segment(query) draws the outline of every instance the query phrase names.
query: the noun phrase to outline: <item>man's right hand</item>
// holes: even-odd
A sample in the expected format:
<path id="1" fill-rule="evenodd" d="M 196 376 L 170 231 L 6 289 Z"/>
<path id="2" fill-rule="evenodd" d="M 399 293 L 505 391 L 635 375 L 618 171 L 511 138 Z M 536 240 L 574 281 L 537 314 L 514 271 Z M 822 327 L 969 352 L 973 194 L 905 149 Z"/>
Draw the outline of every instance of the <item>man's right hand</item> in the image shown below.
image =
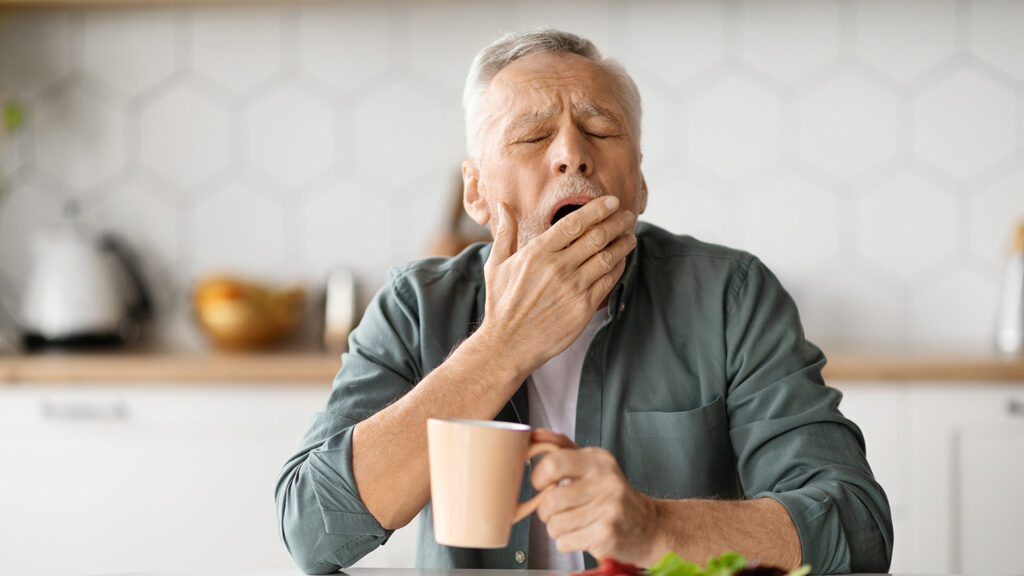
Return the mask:
<path id="1" fill-rule="evenodd" d="M 498 342 L 510 357 L 514 358 L 524 376 L 567 348 L 581 333 L 596 311 L 606 299 L 624 271 L 626 258 L 636 245 L 635 230 L 636 216 L 630 211 L 618 212 L 619 202 L 615 196 L 602 196 L 565 217 L 521 248 L 517 250 L 517 224 L 504 204 L 498 203 L 498 221 L 493 248 L 485 267 L 486 293 L 485 317 L 480 329 Z"/>

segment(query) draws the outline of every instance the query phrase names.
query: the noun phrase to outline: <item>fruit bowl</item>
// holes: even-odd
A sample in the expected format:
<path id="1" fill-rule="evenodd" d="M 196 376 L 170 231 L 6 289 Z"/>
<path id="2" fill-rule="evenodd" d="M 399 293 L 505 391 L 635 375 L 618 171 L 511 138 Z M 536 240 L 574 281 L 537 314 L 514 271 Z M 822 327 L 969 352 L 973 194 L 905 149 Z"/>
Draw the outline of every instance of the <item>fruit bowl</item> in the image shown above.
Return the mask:
<path id="1" fill-rule="evenodd" d="M 300 318 L 304 292 L 301 288 L 295 287 L 277 290 L 252 282 L 228 276 L 216 276 L 203 279 L 197 284 L 193 294 L 193 304 L 199 323 L 207 335 L 218 347 L 234 350 L 246 350 L 263 348 L 278 342 L 294 330 Z"/>

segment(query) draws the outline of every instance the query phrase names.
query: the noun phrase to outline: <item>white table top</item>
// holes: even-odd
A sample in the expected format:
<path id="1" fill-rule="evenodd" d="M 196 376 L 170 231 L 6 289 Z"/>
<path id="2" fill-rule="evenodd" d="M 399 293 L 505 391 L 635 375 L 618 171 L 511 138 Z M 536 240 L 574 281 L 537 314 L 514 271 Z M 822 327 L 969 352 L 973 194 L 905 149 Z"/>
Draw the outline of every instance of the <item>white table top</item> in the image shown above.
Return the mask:
<path id="1" fill-rule="evenodd" d="M 568 574 L 551 570 L 420 570 L 412 568 L 350 568 L 338 574 L 352 576 L 547 576 L 555 574 Z M 256 570 L 185 570 L 133 572 L 123 572 L 104 574 L 96 574 L 91 576 L 306 576 L 303 572 L 295 567 L 291 569 Z"/>
<path id="2" fill-rule="evenodd" d="M 428 569 L 424 570 L 405 568 L 352 568 L 339 573 L 342 576 L 346 575 L 351 576 L 536 576 L 563 575 L 569 573 L 546 570 L 520 570 Z M 279 569 L 205 570 L 165 571 L 147 571 L 120 573 L 98 574 L 91 576 L 305 576 L 305 574 L 297 569 Z"/>
<path id="3" fill-rule="evenodd" d="M 549 570 L 419 570 L 411 568 L 351 568 L 339 574 L 351 576 L 538 576 L 563 575 L 568 573 Z M 305 576 L 300 570 L 296 569 L 276 570 L 193 570 L 162 572 L 124 572 L 116 574 L 98 574 L 93 576 Z M 915 576 L 907 574 L 860 574 L 859 576 Z"/>

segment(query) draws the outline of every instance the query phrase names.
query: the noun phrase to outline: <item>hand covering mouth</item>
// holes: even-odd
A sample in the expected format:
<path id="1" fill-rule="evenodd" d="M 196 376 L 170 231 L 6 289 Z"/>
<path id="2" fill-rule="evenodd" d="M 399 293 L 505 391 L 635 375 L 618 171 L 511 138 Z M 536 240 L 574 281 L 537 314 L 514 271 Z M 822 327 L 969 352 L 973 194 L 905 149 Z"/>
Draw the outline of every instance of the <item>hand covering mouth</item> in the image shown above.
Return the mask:
<path id="1" fill-rule="evenodd" d="M 593 199 L 592 197 L 576 196 L 564 200 L 555 208 L 550 218 L 550 226 L 554 226 L 558 221 L 575 211 L 581 208 Z"/>

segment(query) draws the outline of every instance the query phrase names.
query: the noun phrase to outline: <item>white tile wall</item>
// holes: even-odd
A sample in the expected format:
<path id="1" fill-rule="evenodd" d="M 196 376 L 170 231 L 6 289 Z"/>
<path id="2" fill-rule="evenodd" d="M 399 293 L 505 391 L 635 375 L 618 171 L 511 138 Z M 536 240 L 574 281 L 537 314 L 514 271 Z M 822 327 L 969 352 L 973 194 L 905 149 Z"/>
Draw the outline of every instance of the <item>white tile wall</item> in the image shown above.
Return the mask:
<path id="1" fill-rule="evenodd" d="M 740 55 L 743 61 L 783 81 L 798 80 L 837 57 L 839 48 L 839 3 L 834 0 L 813 1 L 799 0 L 778 0 L 766 2 L 759 0 L 744 0 L 741 4 L 738 15 L 741 25 L 739 37 Z"/>
<path id="2" fill-rule="evenodd" d="M 173 74 L 175 67 L 175 24 L 172 12 L 165 10 L 150 11 L 113 11 L 91 12 L 85 15 L 82 37 L 81 67 L 85 73 L 113 88 L 119 97 L 130 97 L 140 93 Z"/>
<path id="3" fill-rule="evenodd" d="M 855 50 L 857 55 L 873 68 L 904 81 L 909 80 L 955 53 L 957 49 L 957 0 L 890 0 L 883 2 L 859 2 L 856 6 L 856 31 Z M 908 27 L 912 27 L 913 33 L 908 33 Z"/>
<path id="4" fill-rule="evenodd" d="M 989 63 L 1018 78 L 1024 75 L 1024 37 L 1020 33 L 1020 22 L 1024 21 L 1024 4 L 1017 2 L 1007 2 L 975 2 L 970 4 L 970 13 L 972 48 L 977 55 Z"/>
<path id="5" fill-rule="evenodd" d="M 693 1 L 684 3 L 656 2 L 638 3 L 631 8 L 627 23 L 628 53 L 633 56 L 627 61 L 630 66 L 654 75 L 669 83 L 677 85 L 699 72 L 708 68 L 721 61 L 724 53 L 723 32 L 723 4 L 716 1 Z M 626 59 L 624 54 L 616 58 Z"/>
<path id="6" fill-rule="evenodd" d="M 858 197 L 856 215 L 858 219 L 857 255 L 866 262 L 910 283 L 936 268 L 947 266 L 957 247 L 957 238 L 961 236 L 957 215 L 959 204 L 954 194 L 936 186 L 915 174 L 904 172 L 894 176 L 875 187 L 865 189 Z"/>
<path id="7" fill-rule="evenodd" d="M 851 70 L 833 78 L 820 87 L 810 91 L 798 102 L 799 122 L 799 152 L 801 158 L 841 178 L 850 179 L 866 173 L 876 172 L 888 162 L 907 151 L 906 122 L 903 113 L 904 108 L 898 94 L 889 85 L 880 83 L 858 70 Z"/>
<path id="8" fill-rule="evenodd" d="M 117 174 L 124 162 L 124 118 L 116 107 L 79 86 L 71 86 L 67 92 L 54 93 L 52 98 L 41 98 L 36 100 L 39 105 L 34 116 L 36 165 L 66 183 L 74 193 L 83 193 Z"/>
<path id="9" fill-rule="evenodd" d="M 193 20 L 191 48 L 193 70 L 237 94 L 243 94 L 272 77 L 281 67 L 282 38 L 281 9 L 275 6 L 260 6 L 240 10 L 230 7 L 209 9 L 202 17 Z"/>
<path id="10" fill-rule="evenodd" d="M 734 181 L 755 175 L 760 170 L 777 165 L 782 155 L 784 125 L 782 117 L 782 101 L 778 94 L 751 79 L 731 75 L 693 98 L 682 121 L 675 129 L 687 134 L 689 156 L 697 163 L 724 179 Z"/>
<path id="11" fill-rule="evenodd" d="M 5 89 L 20 96 L 32 96 L 69 74 L 72 69 L 72 45 L 71 26 L 72 20 L 82 21 L 69 13 L 45 12 L 35 12 L 12 16 L 6 13 L 0 21 L 0 68 Z"/>
<path id="12" fill-rule="evenodd" d="M 139 116 L 138 148 L 142 166 L 161 177 L 178 190 L 189 190 L 225 169 L 229 158 L 228 113 L 200 91 L 186 83 L 172 86 L 143 108 Z"/>
<path id="13" fill-rule="evenodd" d="M 960 179 L 965 179 L 1002 160 L 1012 158 L 1016 151 L 1017 127 L 1013 121 L 1019 101 L 1014 84 L 972 68 L 958 71 L 922 92 L 915 100 L 914 129 L 913 137 L 915 149 L 922 159 Z"/>
<path id="14" fill-rule="evenodd" d="M 460 89 L 474 51 L 505 30 L 548 24 L 587 34 L 635 75 L 645 100 L 645 172 L 651 193 L 647 218 L 673 230 L 755 251 L 773 268 L 798 300 L 809 336 L 828 346 L 987 346 L 1012 223 L 1024 210 L 1024 3 L 980 0 L 775 0 L 594 2 L 574 0 L 512 3 L 398 0 L 385 3 L 355 2 L 0 12 L 0 94 L 20 97 L 28 109 L 28 124 L 17 136 L 0 138 L 0 166 L 8 188 L 0 203 L 0 286 L 17 292 L 27 272 L 29 239 L 36 230 L 76 220 L 89 229 L 119 231 L 143 254 L 165 322 L 160 338 L 183 347 L 198 339 L 185 304 L 190 286 L 200 275 L 217 269 L 314 287 L 337 264 L 354 268 L 365 286 L 363 302 L 384 279 L 387 267 L 424 255 L 445 220 L 462 153 Z"/>
<path id="15" fill-rule="evenodd" d="M 840 248 L 841 216 L 838 198 L 828 191 L 823 191 L 815 184 L 799 177 L 788 177 L 781 181 L 770 184 L 745 199 L 741 209 L 742 217 L 741 224 L 744 234 L 744 244 L 758 247 L 758 255 L 775 268 L 793 275 L 793 281 L 810 284 L 821 279 L 821 271 L 829 266 Z M 786 206 L 787 210 L 779 210 L 779 206 Z"/>
<path id="16" fill-rule="evenodd" d="M 292 189 L 323 175 L 331 169 L 337 154 L 338 129 L 335 111 L 330 101 L 300 86 L 290 83 L 277 86 L 254 102 L 246 115 L 248 168 L 275 187 Z"/>

